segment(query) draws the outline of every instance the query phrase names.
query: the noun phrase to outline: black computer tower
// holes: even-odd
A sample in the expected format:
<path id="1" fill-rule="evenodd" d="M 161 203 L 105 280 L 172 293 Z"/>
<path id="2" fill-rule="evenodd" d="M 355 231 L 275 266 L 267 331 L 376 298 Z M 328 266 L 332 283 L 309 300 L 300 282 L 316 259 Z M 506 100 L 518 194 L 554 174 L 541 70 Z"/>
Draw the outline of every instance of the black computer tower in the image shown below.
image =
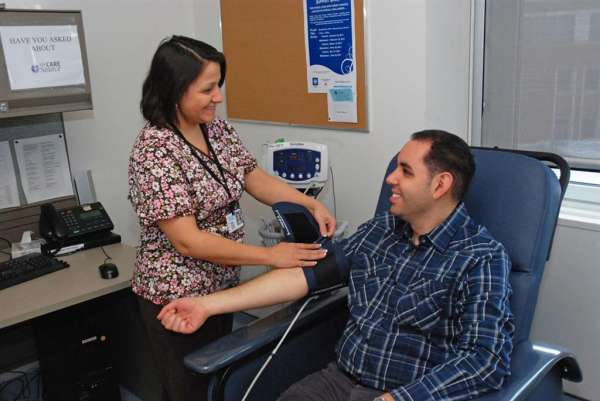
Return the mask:
<path id="1" fill-rule="evenodd" d="M 75 306 L 37 318 L 33 323 L 42 380 L 44 401 L 121 401 L 120 393 L 113 362 L 111 341 L 114 331 L 113 327 L 110 297 L 104 297 L 99 299 Z"/>

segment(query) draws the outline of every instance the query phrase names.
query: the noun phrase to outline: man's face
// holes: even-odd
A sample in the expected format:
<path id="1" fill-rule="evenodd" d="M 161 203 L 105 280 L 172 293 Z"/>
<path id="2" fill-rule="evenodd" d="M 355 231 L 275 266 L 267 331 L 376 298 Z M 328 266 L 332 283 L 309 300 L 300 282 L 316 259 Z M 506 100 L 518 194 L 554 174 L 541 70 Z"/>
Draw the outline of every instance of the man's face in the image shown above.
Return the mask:
<path id="1" fill-rule="evenodd" d="M 392 194 L 390 198 L 390 213 L 397 216 L 410 223 L 416 222 L 431 209 L 434 201 L 433 192 L 433 186 L 430 172 L 424 162 L 424 157 L 428 154 L 430 147 L 430 141 L 420 141 L 410 140 L 399 152 L 397 158 L 397 167 L 386 179 L 386 183 L 391 186 Z"/>

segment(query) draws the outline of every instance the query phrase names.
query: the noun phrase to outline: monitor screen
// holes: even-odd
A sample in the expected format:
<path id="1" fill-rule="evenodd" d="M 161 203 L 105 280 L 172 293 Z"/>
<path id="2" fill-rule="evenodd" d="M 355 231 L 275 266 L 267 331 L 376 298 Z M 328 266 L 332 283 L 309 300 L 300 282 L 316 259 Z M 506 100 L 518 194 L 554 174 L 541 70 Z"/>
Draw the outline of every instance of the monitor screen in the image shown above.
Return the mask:
<path id="1" fill-rule="evenodd" d="M 0 10 L 0 118 L 12 117 L 88 109 L 92 108 L 91 88 L 81 11 L 20 10 Z"/>

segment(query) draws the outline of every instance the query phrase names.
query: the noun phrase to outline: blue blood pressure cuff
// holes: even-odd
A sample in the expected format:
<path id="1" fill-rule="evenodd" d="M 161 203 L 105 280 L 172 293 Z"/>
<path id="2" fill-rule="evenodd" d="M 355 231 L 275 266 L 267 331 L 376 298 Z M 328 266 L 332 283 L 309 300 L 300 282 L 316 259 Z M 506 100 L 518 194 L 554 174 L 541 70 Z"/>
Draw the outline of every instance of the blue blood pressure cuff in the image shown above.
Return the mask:
<path id="1" fill-rule="evenodd" d="M 328 237 L 321 237 L 318 224 L 310 212 L 302 205 L 286 202 L 278 202 L 271 207 L 281 227 L 284 238 L 287 242 L 320 243 L 322 247 L 328 251 L 326 257 L 318 261 L 316 266 L 303 268 L 304 273 L 310 292 L 314 294 L 329 291 L 346 285 L 348 277 L 348 263 L 341 244 L 332 242 Z"/>
<path id="2" fill-rule="evenodd" d="M 328 245 L 323 247 L 328 250 L 327 256 L 317 262 L 316 266 L 312 267 L 304 267 L 303 271 L 311 294 L 317 294 L 339 288 L 347 285 L 349 272 L 348 263 L 343 251 L 343 246 L 339 243 L 334 243 L 330 241 Z"/>

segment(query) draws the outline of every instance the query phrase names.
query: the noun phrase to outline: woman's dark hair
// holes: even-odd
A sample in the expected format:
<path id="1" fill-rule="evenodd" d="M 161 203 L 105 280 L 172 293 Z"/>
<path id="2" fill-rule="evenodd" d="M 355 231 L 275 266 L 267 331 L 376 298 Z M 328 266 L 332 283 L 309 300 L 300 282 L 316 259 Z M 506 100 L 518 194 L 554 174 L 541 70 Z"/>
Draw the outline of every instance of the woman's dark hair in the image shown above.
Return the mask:
<path id="1" fill-rule="evenodd" d="M 213 47 L 201 41 L 181 36 L 173 36 L 162 41 L 155 53 L 147 76 L 143 84 L 140 106 L 144 118 L 152 124 L 161 128 L 172 127 L 176 125 L 176 106 L 189 86 L 205 68 L 208 62 L 215 62 L 219 64 L 221 76 L 219 83 L 219 88 L 224 83 L 226 70 L 226 62 L 224 54 Z"/>
<path id="2" fill-rule="evenodd" d="M 411 137 L 412 140 L 423 141 L 429 141 L 431 145 L 429 152 L 424 158 L 424 162 L 427 166 L 431 175 L 446 171 L 451 173 L 454 178 L 454 184 L 452 190 L 452 194 L 455 200 L 461 201 L 466 193 L 475 171 L 475 164 L 474 159 L 469 147 L 464 140 L 453 134 L 440 130 L 426 130 L 414 133 Z"/>

